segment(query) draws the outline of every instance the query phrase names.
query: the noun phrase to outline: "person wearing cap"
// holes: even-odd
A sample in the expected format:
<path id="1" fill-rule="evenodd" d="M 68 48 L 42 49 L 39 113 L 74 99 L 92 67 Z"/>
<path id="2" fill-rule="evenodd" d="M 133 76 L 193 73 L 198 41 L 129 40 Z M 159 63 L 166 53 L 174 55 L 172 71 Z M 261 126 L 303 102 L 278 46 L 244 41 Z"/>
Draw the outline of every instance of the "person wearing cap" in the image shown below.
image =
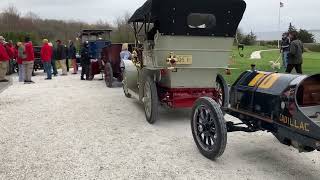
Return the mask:
<path id="1" fill-rule="evenodd" d="M 33 45 L 29 37 L 26 37 L 25 40 L 25 45 L 24 43 L 25 49 L 26 59 L 23 59 L 23 64 L 25 76 L 24 75 L 25 80 L 25 84 L 35 83 L 31 80 L 32 74 L 32 72 L 34 68 L 34 50 Z"/>
<path id="2" fill-rule="evenodd" d="M 18 68 L 19 82 L 24 82 L 25 78 L 24 80 L 25 71 L 24 73 L 23 61 L 24 60 L 26 59 L 25 48 L 25 47 L 22 42 L 18 42 L 17 45 L 17 60 Z"/>
<path id="3" fill-rule="evenodd" d="M 9 80 L 5 79 L 7 71 L 8 65 L 10 58 L 8 54 L 7 53 L 6 49 L 4 45 L 5 44 L 5 40 L 3 36 L 0 36 L 0 82 L 9 82 L 7 81 Z"/>
<path id="4" fill-rule="evenodd" d="M 47 76 L 46 80 L 51 80 L 52 78 L 52 69 L 51 65 L 52 51 L 52 47 L 50 47 L 48 43 L 49 43 L 47 39 L 44 39 L 43 41 L 43 45 L 40 52 L 41 59 L 43 63 L 44 68 L 47 74 Z"/>
<path id="5" fill-rule="evenodd" d="M 65 76 L 67 75 L 66 57 L 66 53 L 65 46 L 62 44 L 61 40 L 58 40 L 56 41 L 57 45 L 56 50 L 56 54 L 55 56 L 57 61 L 59 65 L 62 69 L 62 75 Z"/>

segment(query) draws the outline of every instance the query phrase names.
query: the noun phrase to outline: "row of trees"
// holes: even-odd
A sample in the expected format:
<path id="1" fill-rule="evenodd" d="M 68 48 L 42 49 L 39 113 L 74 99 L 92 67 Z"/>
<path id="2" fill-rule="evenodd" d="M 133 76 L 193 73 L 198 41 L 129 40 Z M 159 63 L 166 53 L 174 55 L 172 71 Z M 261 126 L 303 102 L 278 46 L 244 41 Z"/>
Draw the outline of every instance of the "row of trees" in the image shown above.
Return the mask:
<path id="1" fill-rule="evenodd" d="M 290 23 L 288 30 L 288 32 L 296 31 L 298 34 L 298 38 L 304 43 L 313 43 L 315 42 L 315 38 L 313 34 L 308 31 L 304 29 L 300 29 L 298 30 Z M 238 28 L 237 35 L 237 42 L 246 45 L 253 45 L 257 43 L 257 36 L 251 31 L 250 33 L 246 34 L 245 34 L 239 29 Z M 273 43 L 277 44 L 277 42 L 275 40 Z M 281 38 L 280 36 L 279 38 Z"/>
<path id="2" fill-rule="evenodd" d="M 129 14 L 127 14 L 123 17 L 118 18 L 113 26 L 106 21 L 101 20 L 93 24 L 89 24 L 84 22 L 71 20 L 67 21 L 60 20 L 44 19 L 40 18 L 39 16 L 32 12 L 23 15 L 13 6 L 9 6 L 8 8 L 4 9 L 2 13 L 0 13 L 0 29 L 1 35 L 6 37 L 8 40 L 19 41 L 23 41 L 24 37 L 28 35 L 32 38 L 35 44 L 41 43 L 41 39 L 46 38 L 51 40 L 55 40 L 59 39 L 65 41 L 76 38 L 79 34 L 82 29 L 113 29 L 112 36 L 112 42 L 134 42 L 134 36 L 132 32 L 131 27 L 126 23 L 129 18 Z"/>
<path id="3" fill-rule="evenodd" d="M 236 39 L 237 43 L 238 43 L 246 45 L 255 45 L 257 42 L 257 36 L 251 31 L 250 33 L 246 34 L 245 34 L 239 29 L 238 28 L 237 33 Z"/>
<path id="4" fill-rule="evenodd" d="M 315 39 L 314 34 L 313 34 L 308 31 L 304 29 L 301 29 L 297 30 L 295 26 L 290 23 L 288 30 L 288 32 L 295 31 L 299 32 L 298 33 L 298 39 L 299 39 L 304 43 L 315 43 Z"/>

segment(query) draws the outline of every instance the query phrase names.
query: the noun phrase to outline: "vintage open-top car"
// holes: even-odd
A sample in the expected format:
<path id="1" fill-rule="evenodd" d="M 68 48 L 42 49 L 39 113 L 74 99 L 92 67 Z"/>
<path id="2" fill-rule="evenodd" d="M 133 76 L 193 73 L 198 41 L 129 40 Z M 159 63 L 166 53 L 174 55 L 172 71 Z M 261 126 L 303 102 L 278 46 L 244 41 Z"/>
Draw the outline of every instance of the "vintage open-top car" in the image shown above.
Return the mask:
<path id="1" fill-rule="evenodd" d="M 81 39 L 82 46 L 85 42 L 88 42 L 89 46 L 89 55 L 91 60 L 90 69 L 90 78 L 88 79 L 93 79 L 95 75 L 102 74 L 104 71 L 104 67 L 102 63 L 104 49 L 105 47 L 109 47 L 111 44 L 110 37 L 111 39 L 111 31 L 113 30 L 105 29 L 83 29 L 78 37 Z"/>
<path id="2" fill-rule="evenodd" d="M 133 96 L 143 102 L 145 109 L 146 120 L 150 123 L 154 123 L 158 118 L 158 108 L 159 104 L 167 106 L 171 108 L 191 108 L 195 101 L 200 97 L 206 96 L 211 98 L 220 103 L 220 106 L 227 107 L 227 85 L 219 72 L 227 67 L 228 62 L 236 31 L 241 20 L 246 6 L 245 2 L 241 0 L 226 0 L 222 1 L 214 0 L 204 0 L 200 1 L 186 0 L 148 0 L 144 5 L 135 12 L 129 21 L 134 27 L 137 42 L 143 42 L 143 47 L 134 49 L 132 61 L 125 61 L 125 66 L 123 86 L 125 95 L 129 97 Z"/>

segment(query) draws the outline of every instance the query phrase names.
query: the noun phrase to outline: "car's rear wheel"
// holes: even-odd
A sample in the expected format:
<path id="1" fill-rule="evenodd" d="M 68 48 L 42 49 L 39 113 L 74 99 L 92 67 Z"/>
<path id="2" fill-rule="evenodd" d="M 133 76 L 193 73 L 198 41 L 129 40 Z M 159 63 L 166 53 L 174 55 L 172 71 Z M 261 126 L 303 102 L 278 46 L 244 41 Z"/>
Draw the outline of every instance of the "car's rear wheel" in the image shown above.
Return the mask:
<path id="1" fill-rule="evenodd" d="M 110 88 L 112 87 L 113 77 L 113 72 L 112 67 L 110 63 L 106 63 L 105 66 L 105 80 L 106 86 Z"/>
<path id="2" fill-rule="evenodd" d="M 145 112 L 146 120 L 151 124 L 155 123 L 157 121 L 158 117 L 158 97 L 157 88 L 155 83 L 149 76 L 146 80 L 146 81 L 144 84 L 144 93 L 143 100 Z"/>
<path id="3" fill-rule="evenodd" d="M 224 152 L 226 147 L 227 141 L 227 132 L 226 123 L 222 112 L 219 105 L 212 99 L 207 97 L 203 97 L 198 99 L 193 107 L 191 121 L 191 127 L 194 140 L 201 154 L 208 158 L 213 160 L 221 156 Z"/>

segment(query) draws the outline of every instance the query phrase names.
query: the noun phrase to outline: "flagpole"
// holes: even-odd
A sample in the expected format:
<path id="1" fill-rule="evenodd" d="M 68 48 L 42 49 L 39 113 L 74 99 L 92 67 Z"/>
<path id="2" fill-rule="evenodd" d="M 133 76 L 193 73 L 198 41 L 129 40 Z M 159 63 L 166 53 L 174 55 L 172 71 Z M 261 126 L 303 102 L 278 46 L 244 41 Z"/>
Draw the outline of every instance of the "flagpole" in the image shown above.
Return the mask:
<path id="1" fill-rule="evenodd" d="M 281 5 L 282 7 L 281 2 L 282 4 L 281 0 L 279 2 L 279 12 L 278 16 L 279 14 L 278 21 L 278 31 L 280 34 L 281 28 L 281 26 L 280 28 L 281 24 L 281 7 L 282 9 Z M 280 48 L 280 39 L 278 39 L 278 48 Z"/>

